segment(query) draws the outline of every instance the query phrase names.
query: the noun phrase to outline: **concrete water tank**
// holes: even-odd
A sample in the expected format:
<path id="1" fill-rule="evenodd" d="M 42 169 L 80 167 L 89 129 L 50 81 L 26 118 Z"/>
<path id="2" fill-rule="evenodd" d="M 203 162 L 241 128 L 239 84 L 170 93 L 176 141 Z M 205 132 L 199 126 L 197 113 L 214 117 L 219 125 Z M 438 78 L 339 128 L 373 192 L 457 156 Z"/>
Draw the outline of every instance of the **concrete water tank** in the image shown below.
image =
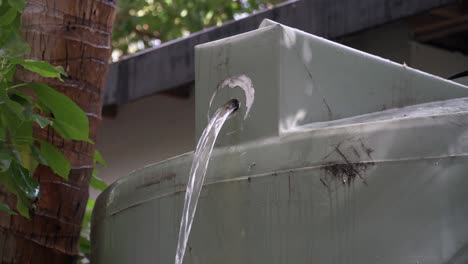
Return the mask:
<path id="1" fill-rule="evenodd" d="M 198 137 L 207 123 L 208 113 L 232 97 L 238 97 L 245 106 L 245 99 L 238 89 L 216 89 L 225 78 L 244 74 L 251 79 L 255 90 L 255 100 L 246 120 L 243 113 L 238 113 L 223 129 L 212 158 L 194 222 L 184 263 L 216 264 L 263 263 L 468 263 L 468 87 L 437 77 L 332 42 L 270 21 L 264 21 L 259 30 L 198 46 L 196 50 L 196 129 Z M 185 190 L 192 158 L 192 152 L 146 167 L 114 183 L 98 198 L 92 222 L 92 263 L 173 263 Z M 210 101 L 216 91 L 211 110 Z"/>

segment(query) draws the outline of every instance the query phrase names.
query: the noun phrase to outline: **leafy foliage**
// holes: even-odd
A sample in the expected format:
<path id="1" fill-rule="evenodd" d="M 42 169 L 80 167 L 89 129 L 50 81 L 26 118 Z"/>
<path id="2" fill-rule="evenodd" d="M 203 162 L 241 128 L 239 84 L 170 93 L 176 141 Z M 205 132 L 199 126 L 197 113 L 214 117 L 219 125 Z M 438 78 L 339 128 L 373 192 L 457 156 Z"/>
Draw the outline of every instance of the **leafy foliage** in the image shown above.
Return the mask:
<path id="1" fill-rule="evenodd" d="M 17 83 L 14 79 L 16 69 L 20 67 L 46 78 L 55 78 L 62 81 L 67 75 L 63 68 L 54 66 L 44 61 L 25 59 L 21 57 L 30 53 L 30 49 L 19 34 L 19 19 L 24 6 L 24 0 L 0 0 L 0 184 L 17 197 L 17 202 L 14 209 L 0 201 L 0 210 L 12 214 L 20 214 L 29 219 L 30 211 L 34 209 L 40 193 L 39 184 L 34 180 L 33 175 L 39 164 L 50 167 L 52 171 L 67 180 L 71 169 L 71 164 L 61 151 L 52 144 L 34 137 L 33 130 L 51 128 L 65 139 L 91 142 L 88 136 L 89 132 L 89 122 L 84 112 L 71 99 L 43 83 Z M 84 219 L 80 242 L 81 255 L 89 255 L 89 224 L 94 201 L 90 199 Z M 96 164 L 106 165 L 100 153 L 96 151 L 94 160 L 95 166 L 91 181 L 91 187 L 102 190 L 107 187 L 106 183 L 97 177 Z"/>
<path id="2" fill-rule="evenodd" d="M 89 199 L 87 203 L 87 205 L 84 218 L 83 217 L 82 228 L 80 238 L 80 257 L 83 261 L 85 258 L 89 259 L 90 257 L 90 225 L 91 221 L 92 213 L 95 203 L 95 201 L 91 199 Z"/>
<path id="3" fill-rule="evenodd" d="M 30 53 L 30 47 L 24 42 L 19 34 L 19 18 L 24 6 L 24 0 L 0 1 L 0 182 L 7 190 L 16 195 L 17 199 L 16 208 L 12 209 L 9 205 L 0 202 L 0 210 L 12 214 L 20 214 L 29 219 L 30 210 L 34 210 L 34 204 L 39 197 L 40 192 L 38 183 L 33 179 L 34 172 L 39 164 L 50 167 L 57 175 L 67 179 L 71 168 L 71 164 L 60 150 L 48 142 L 33 137 L 33 128 L 44 129 L 51 127 L 66 140 L 75 140 L 91 142 L 88 136 L 89 132 L 89 124 L 85 113 L 69 98 L 43 83 L 15 83 L 14 77 L 17 67 L 21 67 L 28 71 L 33 72 L 45 78 L 55 78 L 62 81 L 67 75 L 62 67 L 56 67 L 44 61 L 29 60 L 21 57 Z M 81 255 L 86 256 L 89 252 L 89 236 L 91 213 L 95 201 L 89 200 L 84 220 L 80 241 Z M 106 183 L 97 177 L 96 164 L 106 165 L 100 153 L 96 151 L 94 160 L 95 166 L 91 181 L 91 187 L 102 190 L 107 187 Z"/>
<path id="4" fill-rule="evenodd" d="M 61 151 L 52 144 L 34 137 L 33 130 L 51 128 L 65 139 L 91 142 L 88 136 L 89 132 L 89 122 L 84 112 L 71 99 L 43 83 L 18 83 L 14 81 L 15 72 L 18 67 L 37 74 L 45 78 L 55 78 L 63 81 L 62 77 L 68 77 L 62 67 L 56 67 L 44 61 L 23 59 L 23 56 L 29 54 L 30 50 L 29 46 L 24 42 L 19 34 L 19 20 L 24 4 L 24 0 L 2 0 L 0 4 L 0 121 L 0 182 L 7 190 L 16 195 L 17 199 L 16 208 L 10 208 L 8 204 L 0 203 L 0 210 L 12 213 L 18 213 L 28 218 L 30 211 L 34 209 L 34 204 L 39 197 L 40 192 L 38 183 L 34 180 L 33 175 L 39 164 L 50 167 L 57 175 L 67 179 L 71 168 L 71 164 Z M 102 189 L 104 185 L 94 184 Z"/>
<path id="5" fill-rule="evenodd" d="M 82 263 L 88 263 L 84 260 L 90 259 L 90 240 L 91 220 L 92 212 L 94 208 L 95 202 L 93 199 L 88 199 L 87 205 L 84 218 L 83 218 L 81 234 L 80 235 L 80 257 Z M 107 166 L 101 154 L 97 151 L 95 151 L 94 156 L 94 167 L 92 176 L 91 181 L 91 187 L 97 190 L 103 190 L 107 188 L 107 184 L 101 179 L 97 176 L 98 170 L 98 166 Z"/>
<path id="6" fill-rule="evenodd" d="M 97 176 L 98 172 L 98 165 L 106 167 L 107 165 L 105 161 L 99 151 L 96 150 L 94 154 L 94 166 L 90 183 L 91 187 L 95 189 L 95 190 L 99 190 L 102 191 L 107 188 L 107 184 L 100 178 Z"/>
<path id="7" fill-rule="evenodd" d="M 286 1 L 284 0 L 119 0 L 119 9 L 115 23 L 113 35 L 113 46 L 115 51 L 121 54 L 126 54 L 157 45 L 157 44 L 181 37 L 208 27 L 219 25 L 227 21 L 239 18 L 248 13 L 252 13 L 256 10 L 267 8 L 275 4 Z"/>

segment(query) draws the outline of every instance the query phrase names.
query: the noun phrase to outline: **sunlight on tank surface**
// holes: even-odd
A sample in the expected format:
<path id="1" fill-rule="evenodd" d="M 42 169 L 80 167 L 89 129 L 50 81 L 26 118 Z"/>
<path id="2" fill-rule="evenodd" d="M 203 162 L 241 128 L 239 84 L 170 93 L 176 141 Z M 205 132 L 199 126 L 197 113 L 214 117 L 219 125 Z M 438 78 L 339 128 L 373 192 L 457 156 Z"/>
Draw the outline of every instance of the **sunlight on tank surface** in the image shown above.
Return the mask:
<path id="1" fill-rule="evenodd" d="M 304 32 L 265 20 L 257 30 L 205 44 L 196 47 L 196 133 L 198 139 L 207 125 L 208 117 L 229 99 L 239 98 L 240 108 L 221 130 L 208 168 L 183 263 L 219 264 L 264 263 L 466 263 L 468 259 L 468 176 L 468 87 L 361 52 Z M 92 263 L 173 263 L 186 187 L 193 156 L 192 152 L 138 170 L 114 183 L 98 198 L 92 220 Z M 248 112 L 244 91 L 240 89 L 218 89 L 220 82 L 234 76 L 248 76 L 256 97 Z"/>

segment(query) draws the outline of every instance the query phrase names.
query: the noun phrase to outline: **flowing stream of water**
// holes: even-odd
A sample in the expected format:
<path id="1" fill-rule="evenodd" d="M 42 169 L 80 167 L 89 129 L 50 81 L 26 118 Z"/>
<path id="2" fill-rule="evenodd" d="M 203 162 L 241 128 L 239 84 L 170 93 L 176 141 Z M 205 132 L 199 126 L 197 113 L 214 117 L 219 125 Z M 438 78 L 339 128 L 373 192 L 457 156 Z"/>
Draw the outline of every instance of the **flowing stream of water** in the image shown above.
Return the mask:
<path id="1" fill-rule="evenodd" d="M 176 254 L 175 259 L 175 264 L 182 264 L 189 236 L 198 201 L 205 177 L 208 165 L 213 148 L 218 135 L 223 125 L 230 115 L 236 111 L 239 107 L 239 101 L 232 99 L 218 109 L 210 120 L 199 140 L 194 155 L 188 183 L 187 186 L 184 205 L 180 227 Z"/>

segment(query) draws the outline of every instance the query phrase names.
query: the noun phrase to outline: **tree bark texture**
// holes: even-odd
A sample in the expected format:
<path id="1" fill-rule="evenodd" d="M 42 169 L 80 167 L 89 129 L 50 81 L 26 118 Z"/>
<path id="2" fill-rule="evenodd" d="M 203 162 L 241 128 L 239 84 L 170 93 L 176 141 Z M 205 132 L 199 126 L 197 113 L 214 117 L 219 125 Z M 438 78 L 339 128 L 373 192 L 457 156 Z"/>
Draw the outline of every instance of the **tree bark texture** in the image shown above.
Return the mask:
<path id="1" fill-rule="evenodd" d="M 69 76 L 62 83 L 58 80 L 44 79 L 35 74 L 18 69 L 17 78 L 25 82 L 33 81 L 46 83 L 74 100 L 87 114 L 90 124 L 90 139 L 96 141 L 96 131 L 101 119 L 102 98 L 109 57 L 111 52 L 110 39 L 116 11 L 116 0 L 27 0 L 25 9 L 21 19 L 22 34 L 32 49 L 31 58 L 47 61 L 56 66 L 63 66 Z M 37 209 L 33 212 L 29 221 L 20 216 L 13 216 L 0 212 L 0 263 L 72 263 L 78 254 L 78 247 L 82 220 L 86 207 L 89 183 L 93 167 L 94 145 L 90 143 L 64 140 L 50 128 L 44 130 L 35 129 L 35 136 L 49 141 L 62 150 L 71 162 L 72 170 L 68 181 L 59 177 L 46 167 L 39 167 L 34 176 L 40 184 L 40 197 L 37 203 Z M 10 195 L 6 195 L 10 202 L 14 198 Z"/>

